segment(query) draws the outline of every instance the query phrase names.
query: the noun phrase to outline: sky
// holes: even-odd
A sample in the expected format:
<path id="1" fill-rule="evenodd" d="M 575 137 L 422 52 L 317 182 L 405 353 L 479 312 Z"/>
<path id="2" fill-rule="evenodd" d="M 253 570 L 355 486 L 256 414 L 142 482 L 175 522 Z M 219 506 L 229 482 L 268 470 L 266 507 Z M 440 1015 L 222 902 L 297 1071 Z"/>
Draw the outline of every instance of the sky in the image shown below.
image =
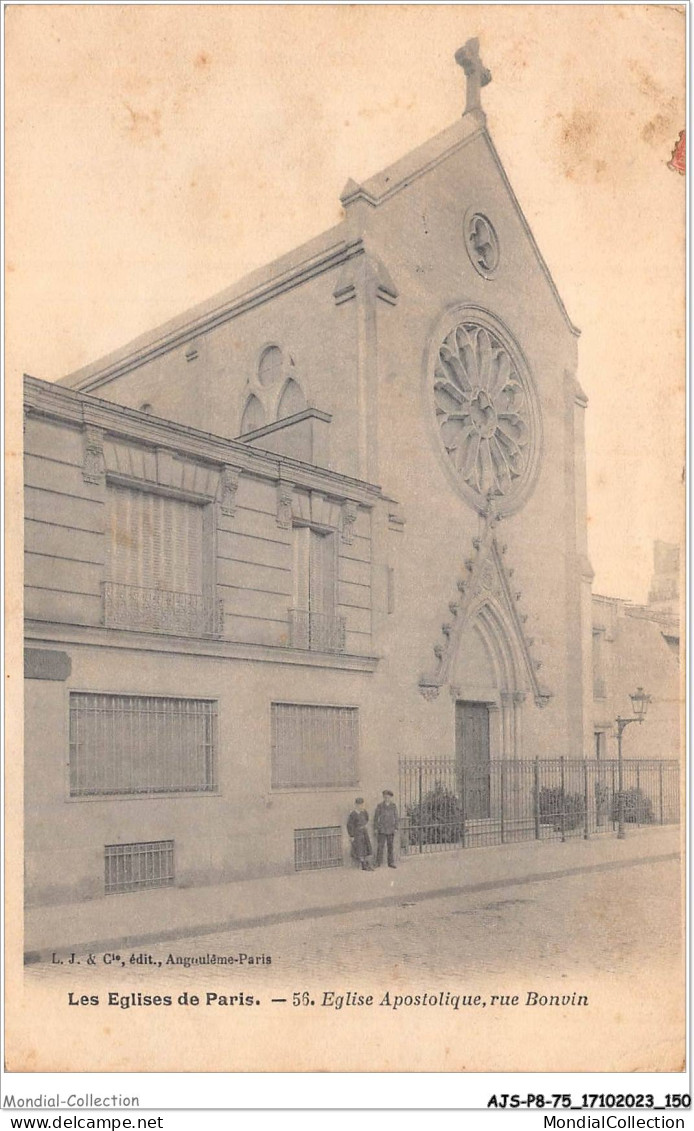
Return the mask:
<path id="1" fill-rule="evenodd" d="M 360 182 L 452 123 L 464 108 L 464 76 L 452 59 L 457 46 L 476 34 L 493 81 L 482 92 L 490 133 L 572 319 L 580 327 L 579 378 L 588 397 L 587 428 L 589 547 L 597 592 L 645 601 L 655 540 L 682 541 L 684 520 L 684 177 L 667 167 L 684 121 L 685 14 L 674 5 L 420 5 L 15 6 L 6 10 L 7 378 L 10 397 L 19 390 L 22 372 L 53 381 L 125 343 L 341 220 L 340 193 L 349 176 Z"/>

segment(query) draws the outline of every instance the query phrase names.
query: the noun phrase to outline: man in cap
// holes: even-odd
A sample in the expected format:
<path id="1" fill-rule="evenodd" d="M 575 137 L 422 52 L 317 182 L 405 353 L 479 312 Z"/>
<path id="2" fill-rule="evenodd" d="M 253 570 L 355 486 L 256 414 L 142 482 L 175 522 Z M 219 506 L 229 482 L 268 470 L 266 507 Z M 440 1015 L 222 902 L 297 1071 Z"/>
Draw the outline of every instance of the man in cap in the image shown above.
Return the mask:
<path id="1" fill-rule="evenodd" d="M 393 800 L 393 792 L 387 789 L 382 792 L 383 801 L 377 805 L 374 816 L 373 827 L 377 837 L 377 852 L 375 866 L 380 867 L 383 861 L 383 854 L 384 846 L 387 845 L 387 858 L 388 866 L 392 868 L 396 867 L 394 856 L 394 837 L 398 827 L 398 812 Z"/>

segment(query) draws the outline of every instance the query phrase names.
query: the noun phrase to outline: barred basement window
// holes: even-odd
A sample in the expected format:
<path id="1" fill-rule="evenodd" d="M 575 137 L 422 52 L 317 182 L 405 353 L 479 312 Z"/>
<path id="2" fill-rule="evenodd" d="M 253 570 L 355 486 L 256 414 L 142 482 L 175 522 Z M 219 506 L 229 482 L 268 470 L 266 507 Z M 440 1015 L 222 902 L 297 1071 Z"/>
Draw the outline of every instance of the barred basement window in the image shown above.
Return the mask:
<path id="1" fill-rule="evenodd" d="M 358 708 L 280 703 L 273 703 L 271 709 L 272 751 L 272 788 L 324 788 L 356 785 L 358 778 Z"/>
<path id="2" fill-rule="evenodd" d="M 294 831 L 295 871 L 308 870 L 315 870 L 341 866 L 343 862 L 342 851 L 342 835 L 340 826 L 300 829 Z"/>
<path id="3" fill-rule="evenodd" d="M 174 841 L 166 841 L 109 845 L 105 845 L 105 894 L 113 894 L 140 890 L 150 888 L 172 886 L 174 882 Z"/>
<path id="4" fill-rule="evenodd" d="M 70 742 L 69 765 L 70 795 L 75 797 L 188 792 L 209 792 L 215 790 L 215 762 L 217 705 L 214 701 L 166 697 L 81 693 L 70 693 Z"/>

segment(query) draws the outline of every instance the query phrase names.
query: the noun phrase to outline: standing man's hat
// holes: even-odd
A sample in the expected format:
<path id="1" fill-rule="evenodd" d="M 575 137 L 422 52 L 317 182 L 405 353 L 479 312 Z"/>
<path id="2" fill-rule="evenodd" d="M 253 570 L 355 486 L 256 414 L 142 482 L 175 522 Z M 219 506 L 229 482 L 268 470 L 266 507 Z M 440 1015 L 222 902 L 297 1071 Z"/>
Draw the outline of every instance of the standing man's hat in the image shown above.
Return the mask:
<path id="1" fill-rule="evenodd" d="M 394 795 L 392 791 L 388 790 L 384 790 L 382 795 L 386 796 L 393 797 Z"/>
<path id="2" fill-rule="evenodd" d="M 358 796 L 355 800 L 355 804 L 359 805 L 364 803 L 364 799 Z"/>

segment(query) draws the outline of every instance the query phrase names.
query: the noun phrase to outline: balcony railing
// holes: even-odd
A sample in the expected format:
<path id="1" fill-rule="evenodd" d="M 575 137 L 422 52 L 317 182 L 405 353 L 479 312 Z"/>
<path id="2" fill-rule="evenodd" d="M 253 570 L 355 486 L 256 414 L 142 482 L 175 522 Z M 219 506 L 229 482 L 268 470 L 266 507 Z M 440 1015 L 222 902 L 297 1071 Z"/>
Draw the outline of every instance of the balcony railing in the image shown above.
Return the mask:
<path id="1" fill-rule="evenodd" d="M 345 617 L 299 609 L 289 609 L 289 642 L 291 647 L 316 651 L 340 653 L 345 651 L 346 640 Z"/>
<path id="2" fill-rule="evenodd" d="M 224 606 L 222 600 L 209 596 L 141 587 L 108 581 L 103 583 L 104 603 L 104 623 L 106 627 L 137 631 L 196 637 L 219 637 L 223 631 Z"/>

